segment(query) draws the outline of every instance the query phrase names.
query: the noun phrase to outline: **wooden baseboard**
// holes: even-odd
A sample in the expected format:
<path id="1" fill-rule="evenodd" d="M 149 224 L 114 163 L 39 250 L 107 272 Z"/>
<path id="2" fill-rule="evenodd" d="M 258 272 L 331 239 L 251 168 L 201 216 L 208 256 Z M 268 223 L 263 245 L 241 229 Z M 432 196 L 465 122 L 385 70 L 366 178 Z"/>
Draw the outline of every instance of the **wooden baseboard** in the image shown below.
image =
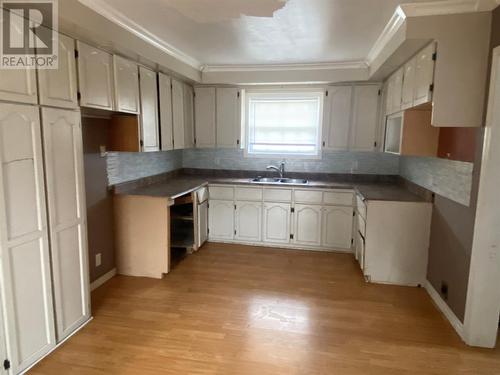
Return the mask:
<path id="1" fill-rule="evenodd" d="M 97 279 L 90 284 L 90 288 L 92 292 L 94 290 L 96 289 L 105 283 L 117 274 L 117 272 L 116 268 L 114 268 L 108 272 Z"/>
<path id="2" fill-rule="evenodd" d="M 427 280 L 424 287 L 428 293 L 435 304 L 452 326 L 460 337 L 461 339 L 465 341 L 464 336 L 464 331 L 463 324 L 453 312 L 443 299 L 442 299 L 440 295 L 434 288 L 431 283 Z"/>

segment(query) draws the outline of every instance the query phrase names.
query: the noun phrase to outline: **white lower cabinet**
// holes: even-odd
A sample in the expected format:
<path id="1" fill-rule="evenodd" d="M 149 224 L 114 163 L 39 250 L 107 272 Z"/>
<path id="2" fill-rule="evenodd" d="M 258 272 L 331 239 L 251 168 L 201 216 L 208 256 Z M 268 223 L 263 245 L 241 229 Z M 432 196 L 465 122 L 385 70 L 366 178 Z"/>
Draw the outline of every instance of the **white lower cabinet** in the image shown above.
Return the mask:
<path id="1" fill-rule="evenodd" d="M 352 207 L 328 206 L 323 209 L 322 226 L 323 224 L 322 233 L 322 247 L 347 249 L 351 248 L 352 244 L 353 222 L 353 213 L 354 211 Z"/>
<path id="2" fill-rule="evenodd" d="M 235 219 L 235 239 L 237 240 L 253 242 L 260 242 L 262 239 L 262 225 L 261 221 L 262 215 L 262 202 L 236 202 Z"/>
<path id="3" fill-rule="evenodd" d="M 227 200 L 209 200 L 209 240 L 233 240 L 235 224 L 234 219 L 234 202 Z"/>
<path id="4" fill-rule="evenodd" d="M 290 242 L 290 226 L 291 204 L 281 203 L 266 203 L 263 204 L 263 242 L 274 243 L 281 243 L 285 244 Z"/>
<path id="5" fill-rule="evenodd" d="M 293 234 L 294 238 L 294 243 L 309 246 L 321 246 L 321 232 L 322 210 L 321 206 L 317 205 L 307 205 L 295 204 L 294 223 L 294 230 Z"/>

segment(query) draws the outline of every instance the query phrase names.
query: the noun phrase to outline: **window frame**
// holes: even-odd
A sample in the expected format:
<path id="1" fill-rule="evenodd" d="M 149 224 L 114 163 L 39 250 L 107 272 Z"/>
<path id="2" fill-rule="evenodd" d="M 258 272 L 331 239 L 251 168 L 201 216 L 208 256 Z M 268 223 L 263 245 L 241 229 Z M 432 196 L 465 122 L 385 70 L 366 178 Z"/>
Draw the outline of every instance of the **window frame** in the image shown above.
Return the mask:
<path id="1" fill-rule="evenodd" d="M 325 107 L 326 95 L 326 90 L 321 87 L 308 88 L 260 89 L 252 89 L 246 90 L 242 96 L 243 101 L 242 106 L 242 111 L 244 115 L 242 119 L 244 123 L 242 127 L 243 132 L 242 137 L 241 148 L 243 148 L 245 158 L 269 158 L 315 160 L 322 159 L 322 137 L 326 106 Z M 249 114 L 250 98 L 255 95 L 260 95 L 264 96 L 267 94 L 278 96 L 280 94 L 300 97 L 306 95 L 314 95 L 320 98 L 319 108 L 317 142 L 317 154 L 299 154 L 277 153 L 253 153 L 249 152 L 249 130 L 250 126 L 249 121 Z"/>

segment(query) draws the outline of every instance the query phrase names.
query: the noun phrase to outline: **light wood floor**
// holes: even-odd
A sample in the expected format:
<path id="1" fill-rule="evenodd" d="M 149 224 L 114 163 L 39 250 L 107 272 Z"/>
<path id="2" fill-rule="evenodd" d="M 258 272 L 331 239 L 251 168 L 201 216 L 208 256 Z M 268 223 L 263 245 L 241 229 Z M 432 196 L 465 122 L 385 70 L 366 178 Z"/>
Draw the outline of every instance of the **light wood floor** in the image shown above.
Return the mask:
<path id="1" fill-rule="evenodd" d="M 60 375 L 74 374 L 312 374 L 500 374 L 500 350 L 483 350 L 466 347 L 434 306 L 424 289 L 366 284 L 351 255 L 256 248 L 232 245 L 209 244 L 193 255 L 189 256 L 162 280 L 117 276 L 93 293 L 93 320 L 90 324 L 32 370 L 32 374 Z"/>

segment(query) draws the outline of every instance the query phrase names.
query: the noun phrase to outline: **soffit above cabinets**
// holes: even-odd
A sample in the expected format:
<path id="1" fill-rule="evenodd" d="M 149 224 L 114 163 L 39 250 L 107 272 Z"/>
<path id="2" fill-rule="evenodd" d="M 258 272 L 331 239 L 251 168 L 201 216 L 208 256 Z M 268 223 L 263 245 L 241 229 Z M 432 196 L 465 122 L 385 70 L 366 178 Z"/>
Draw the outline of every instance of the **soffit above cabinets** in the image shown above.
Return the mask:
<path id="1" fill-rule="evenodd" d="M 236 83 L 241 84 L 293 82 L 325 82 L 367 80 L 370 76 L 370 65 L 383 51 L 384 46 L 401 27 L 406 17 L 484 11 L 491 11 L 497 4 L 498 0 L 348 0 L 219 0 L 215 2 L 203 0 L 149 0 L 139 3 L 135 0 L 75 0 L 78 4 L 93 10 L 101 18 L 105 18 L 190 68 L 199 71 L 202 83 Z"/>

